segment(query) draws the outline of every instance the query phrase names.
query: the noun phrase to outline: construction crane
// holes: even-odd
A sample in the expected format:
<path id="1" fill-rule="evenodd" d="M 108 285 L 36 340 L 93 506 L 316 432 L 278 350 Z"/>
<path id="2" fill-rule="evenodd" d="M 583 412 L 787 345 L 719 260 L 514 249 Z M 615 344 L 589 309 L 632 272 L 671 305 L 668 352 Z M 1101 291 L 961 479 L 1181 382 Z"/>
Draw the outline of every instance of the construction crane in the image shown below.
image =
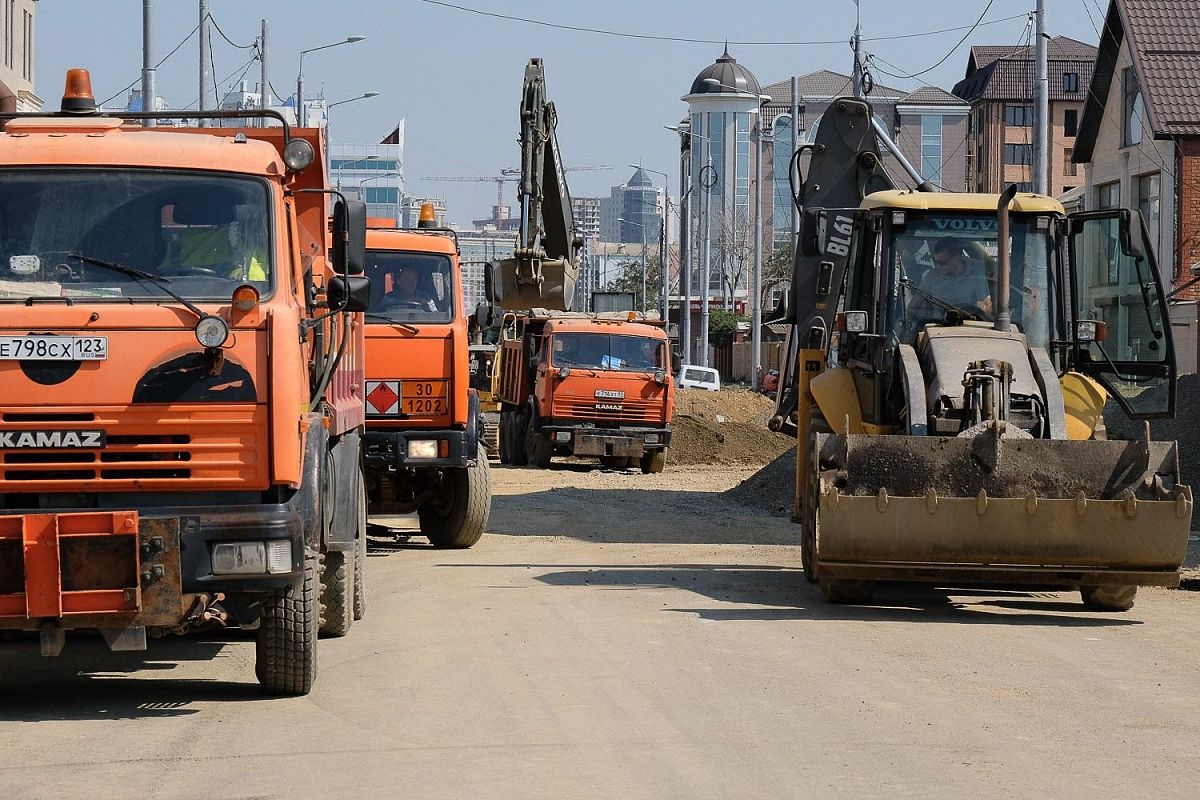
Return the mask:
<path id="1" fill-rule="evenodd" d="M 484 176 L 442 176 L 424 177 L 420 180 L 447 182 L 495 182 L 497 190 L 496 207 L 503 206 L 503 187 L 505 182 L 520 182 L 521 168 L 501 168 L 498 175 Z M 604 165 L 578 165 L 563 168 L 563 172 L 610 170 L 612 166 Z"/>

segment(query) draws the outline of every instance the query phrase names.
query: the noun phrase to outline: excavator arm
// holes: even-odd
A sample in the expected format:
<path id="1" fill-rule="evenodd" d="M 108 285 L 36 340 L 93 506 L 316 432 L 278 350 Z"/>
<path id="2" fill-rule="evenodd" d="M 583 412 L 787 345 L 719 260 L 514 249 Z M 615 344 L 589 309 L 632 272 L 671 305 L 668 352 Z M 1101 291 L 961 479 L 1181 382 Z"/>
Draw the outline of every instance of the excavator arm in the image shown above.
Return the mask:
<path id="1" fill-rule="evenodd" d="M 578 270 L 577 255 L 583 243 L 576 235 L 571 202 L 556 138 L 557 118 L 554 103 L 547 101 L 543 64 L 541 58 L 532 58 L 526 66 L 520 110 L 521 177 L 519 187 L 520 221 L 519 238 L 512 258 L 498 261 L 493 268 L 499 274 L 497 304 L 509 309 L 538 307 L 553 310 L 571 310 Z"/>

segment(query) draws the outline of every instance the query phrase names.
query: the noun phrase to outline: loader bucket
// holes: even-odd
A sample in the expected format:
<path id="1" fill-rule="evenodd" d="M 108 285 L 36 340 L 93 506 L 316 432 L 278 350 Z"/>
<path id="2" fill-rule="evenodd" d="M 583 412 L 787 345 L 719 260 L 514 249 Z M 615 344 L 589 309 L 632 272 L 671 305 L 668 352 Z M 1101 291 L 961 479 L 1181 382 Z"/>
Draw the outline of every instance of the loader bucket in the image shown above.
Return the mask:
<path id="1" fill-rule="evenodd" d="M 501 295 L 495 301 L 501 306 L 508 309 L 542 308 L 558 311 L 571 311 L 578 269 L 574 264 L 565 259 L 523 259 L 513 258 L 499 260 L 500 287 Z"/>
<path id="2" fill-rule="evenodd" d="M 818 578 L 1073 586 L 1088 585 L 1177 585 L 1190 528 L 1192 497 L 1190 487 L 1178 485 L 1178 454 L 1175 442 L 1131 441 L 1079 441 L 1000 438 L 991 431 L 969 438 L 819 434 L 820 461 L 814 569 Z"/>

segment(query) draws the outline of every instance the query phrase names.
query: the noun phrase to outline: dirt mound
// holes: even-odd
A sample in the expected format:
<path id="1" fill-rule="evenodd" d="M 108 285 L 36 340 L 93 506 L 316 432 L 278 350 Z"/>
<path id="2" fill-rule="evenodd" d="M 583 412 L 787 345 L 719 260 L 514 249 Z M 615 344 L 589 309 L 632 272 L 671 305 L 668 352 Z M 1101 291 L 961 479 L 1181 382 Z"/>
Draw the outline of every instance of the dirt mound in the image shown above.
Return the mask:
<path id="1" fill-rule="evenodd" d="M 774 403 L 763 395 L 746 390 L 728 389 L 717 392 L 698 390 L 680 389 L 676 396 L 671 445 L 666 453 L 669 464 L 765 464 L 795 444 L 791 438 L 768 430 L 765 425 L 773 413 Z"/>
<path id="2" fill-rule="evenodd" d="M 796 450 L 793 445 L 761 469 L 728 491 L 728 496 L 737 503 L 762 509 L 779 516 L 790 516 L 794 508 L 794 498 L 796 455 Z"/>

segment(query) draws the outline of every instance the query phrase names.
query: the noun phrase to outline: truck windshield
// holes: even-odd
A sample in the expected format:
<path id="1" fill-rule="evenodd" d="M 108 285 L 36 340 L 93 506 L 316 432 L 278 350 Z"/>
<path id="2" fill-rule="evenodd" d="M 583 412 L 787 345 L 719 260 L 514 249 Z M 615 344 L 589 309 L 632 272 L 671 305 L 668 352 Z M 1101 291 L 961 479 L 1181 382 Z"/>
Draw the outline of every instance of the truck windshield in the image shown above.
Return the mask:
<path id="1" fill-rule="evenodd" d="M 905 340 L 911 341 L 921 326 L 930 321 L 943 321 L 950 310 L 958 309 L 964 316 L 981 320 L 994 320 L 998 276 L 997 221 L 995 214 L 908 214 L 904 227 L 894 233 L 892 252 L 894 266 L 891 317 Z M 1035 218 L 1013 214 L 1010 225 L 1011 285 L 1009 304 L 1013 322 L 1033 346 L 1046 347 L 1050 339 L 1049 255 L 1051 251 L 1050 225 L 1038 231 Z"/>
<path id="2" fill-rule="evenodd" d="M 0 169 L 0 300 L 21 300 L 32 297 L 77 297 L 161 302 L 165 296 L 160 283 L 79 259 L 108 262 L 169 280 L 170 289 L 184 298 L 227 300 L 236 286 L 251 282 L 265 297 L 271 289 L 273 276 L 269 229 L 270 206 L 265 180 L 205 174 L 75 168 L 71 169 Z"/>
<path id="3" fill-rule="evenodd" d="M 658 340 L 640 336 L 591 333 L 559 333 L 552 336 L 552 365 L 558 367 L 569 367 L 627 371 L 653 371 L 663 367 L 663 343 Z"/>
<path id="4" fill-rule="evenodd" d="M 454 309 L 452 263 L 448 256 L 438 254 L 392 251 L 372 250 L 367 253 L 366 275 L 371 279 L 371 298 L 368 310 L 368 322 L 381 318 L 410 323 L 447 323 L 453 321 Z"/>

